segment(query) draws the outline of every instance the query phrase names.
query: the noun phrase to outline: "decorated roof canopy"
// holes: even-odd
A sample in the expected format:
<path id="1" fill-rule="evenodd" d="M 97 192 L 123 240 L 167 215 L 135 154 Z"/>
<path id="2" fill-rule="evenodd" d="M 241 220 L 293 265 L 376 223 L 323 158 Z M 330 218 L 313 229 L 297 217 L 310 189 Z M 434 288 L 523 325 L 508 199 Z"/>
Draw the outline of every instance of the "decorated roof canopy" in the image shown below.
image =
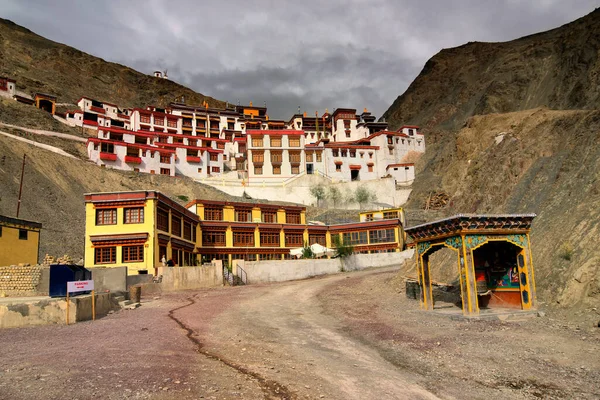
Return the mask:
<path id="1" fill-rule="evenodd" d="M 416 242 L 441 238 L 465 234 L 497 234 L 524 233 L 529 232 L 533 220 L 537 214 L 513 214 L 491 215 L 463 214 L 458 215 L 405 229 L 405 232 Z"/>

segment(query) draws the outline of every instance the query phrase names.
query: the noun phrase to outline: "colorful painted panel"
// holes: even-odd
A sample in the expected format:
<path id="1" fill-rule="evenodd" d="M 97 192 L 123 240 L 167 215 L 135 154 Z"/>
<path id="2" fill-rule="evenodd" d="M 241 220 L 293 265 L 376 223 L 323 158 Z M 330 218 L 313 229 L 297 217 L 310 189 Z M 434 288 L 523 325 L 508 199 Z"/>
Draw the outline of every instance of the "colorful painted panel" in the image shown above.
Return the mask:
<path id="1" fill-rule="evenodd" d="M 478 246 L 479 245 L 486 242 L 488 240 L 487 236 L 483 235 L 467 235 L 465 239 L 465 241 L 467 249 L 471 249 Z"/>
<path id="2" fill-rule="evenodd" d="M 453 237 L 448 238 L 445 240 L 445 244 L 453 248 L 458 249 L 462 247 L 462 238 L 459 236 L 455 236 Z"/>

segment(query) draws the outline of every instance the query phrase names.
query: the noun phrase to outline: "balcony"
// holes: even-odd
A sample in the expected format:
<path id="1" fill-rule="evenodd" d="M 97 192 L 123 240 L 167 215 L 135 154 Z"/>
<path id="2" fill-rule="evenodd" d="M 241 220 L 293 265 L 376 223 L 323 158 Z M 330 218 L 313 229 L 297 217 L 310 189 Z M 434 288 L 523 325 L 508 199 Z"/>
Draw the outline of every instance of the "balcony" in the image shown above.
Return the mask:
<path id="1" fill-rule="evenodd" d="M 186 161 L 189 163 L 201 163 L 201 157 L 193 156 L 186 156 Z"/>
<path id="2" fill-rule="evenodd" d="M 125 162 L 129 164 L 141 164 L 142 161 L 141 157 L 137 156 L 126 155 L 125 158 Z"/>
<path id="3" fill-rule="evenodd" d="M 101 160 L 112 161 L 116 161 L 117 159 L 117 155 L 113 153 L 100 152 L 100 158 Z"/>
<path id="4" fill-rule="evenodd" d="M 91 111 L 102 114 L 105 114 L 105 110 L 103 108 L 95 106 L 91 106 L 90 109 Z"/>

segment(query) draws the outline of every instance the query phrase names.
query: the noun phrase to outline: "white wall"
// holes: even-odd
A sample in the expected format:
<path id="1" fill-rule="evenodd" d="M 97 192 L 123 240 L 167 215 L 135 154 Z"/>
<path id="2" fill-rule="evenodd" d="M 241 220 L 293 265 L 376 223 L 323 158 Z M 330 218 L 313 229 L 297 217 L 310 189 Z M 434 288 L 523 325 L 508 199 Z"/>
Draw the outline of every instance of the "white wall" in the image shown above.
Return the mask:
<path id="1" fill-rule="evenodd" d="M 246 273 L 248 284 L 285 281 L 303 279 L 315 276 L 333 274 L 343 271 L 353 271 L 376 267 L 400 266 L 405 260 L 412 257 L 414 250 L 407 250 L 402 252 L 369 254 L 355 254 L 343 260 L 339 259 L 320 259 L 284 260 L 249 262 L 238 262 L 238 266 L 242 268 Z"/>

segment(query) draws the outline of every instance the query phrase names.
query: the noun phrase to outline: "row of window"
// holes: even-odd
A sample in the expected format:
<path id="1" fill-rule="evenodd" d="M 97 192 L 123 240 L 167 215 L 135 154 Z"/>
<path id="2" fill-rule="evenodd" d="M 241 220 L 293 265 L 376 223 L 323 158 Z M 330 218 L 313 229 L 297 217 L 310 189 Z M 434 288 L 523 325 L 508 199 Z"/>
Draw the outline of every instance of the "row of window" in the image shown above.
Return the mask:
<path id="1" fill-rule="evenodd" d="M 288 159 L 290 163 L 301 163 L 301 151 L 288 151 Z M 283 157 L 282 151 L 271 151 L 270 153 L 271 163 L 282 163 Z M 264 151 L 252 151 L 252 159 L 253 163 L 264 163 Z"/>
<path id="2" fill-rule="evenodd" d="M 96 225 L 117 225 L 117 208 L 107 208 L 105 209 L 96 209 Z M 123 223 L 127 224 L 142 223 L 144 222 L 144 211 L 143 207 L 136 207 L 134 208 L 124 208 L 123 219 Z"/>
<path id="3" fill-rule="evenodd" d="M 349 232 L 343 234 L 343 244 L 356 245 L 382 243 L 395 242 L 395 232 L 393 228 L 389 229 L 385 229 L 366 231 Z"/>
<path id="4" fill-rule="evenodd" d="M 300 147 L 300 137 L 296 137 L 288 136 L 288 143 L 289 147 Z M 282 147 L 282 137 L 270 137 L 270 147 Z M 252 147 L 264 147 L 264 141 L 263 137 L 252 137 Z"/>
<path id="5" fill-rule="evenodd" d="M 211 221 L 223 221 L 223 207 L 209 207 L 204 208 L 204 220 Z M 252 216 L 251 209 L 236 209 L 234 214 L 235 218 L 235 222 L 252 222 Z M 265 210 L 261 212 L 261 222 L 268 223 L 277 223 L 277 212 Z M 286 223 L 291 224 L 301 224 L 301 217 L 300 213 L 290 212 L 286 212 Z"/>
<path id="6" fill-rule="evenodd" d="M 94 257 L 94 264 L 112 264 L 116 263 L 117 246 L 112 246 L 110 247 L 101 247 L 95 248 Z M 122 262 L 144 262 L 144 245 L 135 245 L 133 246 L 121 246 L 122 256 Z"/>
<path id="7" fill-rule="evenodd" d="M 226 246 L 225 232 L 220 231 L 218 232 L 204 231 L 202 234 L 202 246 Z M 233 247 L 253 247 L 255 243 L 255 239 L 254 232 L 233 232 Z M 260 232 L 260 245 L 267 247 L 279 247 L 280 243 L 280 236 L 279 232 Z M 286 247 L 298 247 L 304 245 L 303 237 L 303 233 L 285 233 L 284 238 Z M 325 235 L 310 235 L 309 240 L 310 244 L 317 243 L 325 245 Z"/>
<path id="8" fill-rule="evenodd" d="M 196 234 L 195 223 L 184 220 L 179 216 L 175 214 L 171 214 L 171 219 L 170 230 L 169 227 L 169 211 L 158 207 L 157 212 L 157 229 L 165 232 L 169 232 L 175 236 L 182 237 L 187 240 L 195 242 L 196 240 Z"/>
<path id="9" fill-rule="evenodd" d="M 263 175 L 263 173 L 264 169 L 262 164 L 256 164 L 258 165 L 254 165 L 254 175 Z M 274 164 L 273 166 L 272 164 L 272 174 L 275 175 L 281 175 L 282 172 L 281 165 Z M 300 166 L 298 165 L 291 165 L 290 171 L 292 175 L 298 175 L 300 172 Z"/>
<path id="10" fill-rule="evenodd" d="M 345 157 L 356 158 L 357 153 L 355 149 L 332 149 L 332 156 L 335 157 Z M 360 151 L 359 154 L 360 158 L 364 158 L 364 152 Z M 372 159 L 373 157 L 373 152 L 368 152 L 369 158 Z"/>

